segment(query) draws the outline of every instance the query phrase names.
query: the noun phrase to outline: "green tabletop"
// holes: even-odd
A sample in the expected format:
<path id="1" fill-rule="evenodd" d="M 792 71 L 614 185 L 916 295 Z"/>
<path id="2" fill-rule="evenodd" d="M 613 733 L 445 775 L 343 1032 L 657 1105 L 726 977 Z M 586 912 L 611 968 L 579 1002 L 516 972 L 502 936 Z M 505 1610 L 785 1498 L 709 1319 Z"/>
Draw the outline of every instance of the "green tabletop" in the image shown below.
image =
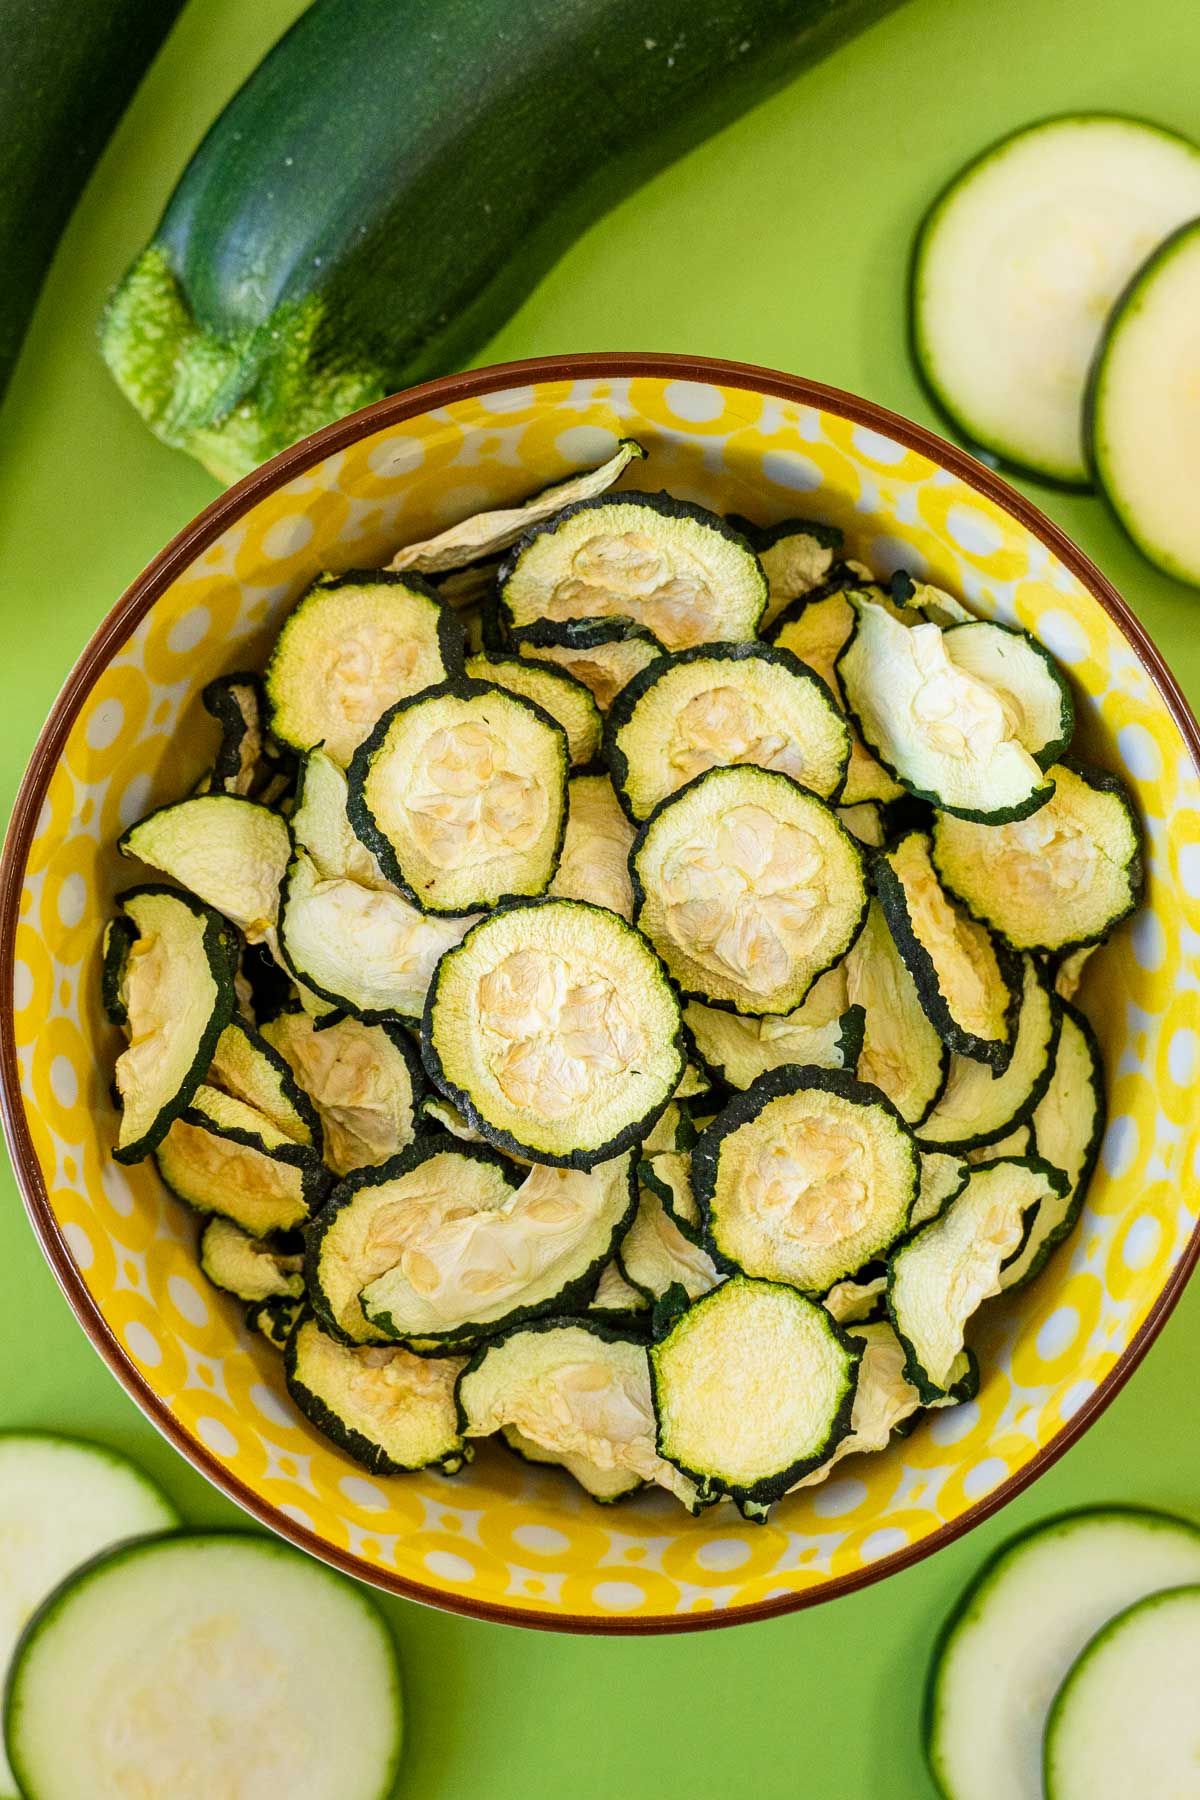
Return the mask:
<path id="1" fill-rule="evenodd" d="M 1200 5 L 1180 0 L 915 0 L 911 4 L 654 181 L 579 241 L 479 361 L 576 350 L 705 352 L 775 366 L 853 389 L 923 421 L 934 422 L 905 359 L 903 302 L 905 259 L 915 220 L 942 179 L 989 139 L 1045 112 L 1106 107 L 1147 114 L 1200 135 Z M 1119 1497 L 1200 1513 L 1194 1370 L 1200 1357 L 1200 1282 L 1182 1302 L 1135 1379 L 1068 1457 L 998 1517 L 928 1562 L 859 1594 L 767 1624 L 658 1640 L 572 1639 L 463 1621 L 401 1602 L 386 1603 L 403 1653 L 411 1726 L 401 1794 L 429 1800 L 499 1800 L 562 1791 L 577 1800 L 739 1794 L 762 1800 L 926 1800 L 932 1791 L 918 1751 L 919 1697 L 929 1642 L 952 1596 L 986 1551 L 1012 1530 L 1062 1506 Z M 185 159 L 211 116 L 300 7 L 300 0 L 193 0 L 110 148 L 64 241 L 3 412 L 0 433 L 0 783 L 9 802 L 45 712 L 83 642 L 133 575 L 216 491 L 202 469 L 153 440 L 111 386 L 93 343 L 102 296 L 147 237 Z M 90 1348 L 53 1283 L 5 1173 L 0 1213 L 0 1425 L 34 1424 L 99 1435 L 142 1459 L 195 1523 L 233 1523 L 240 1516 L 154 1433 Z M 1200 704 L 1200 595 L 1152 574 L 1094 500 L 1027 488 L 1115 580 Z"/>

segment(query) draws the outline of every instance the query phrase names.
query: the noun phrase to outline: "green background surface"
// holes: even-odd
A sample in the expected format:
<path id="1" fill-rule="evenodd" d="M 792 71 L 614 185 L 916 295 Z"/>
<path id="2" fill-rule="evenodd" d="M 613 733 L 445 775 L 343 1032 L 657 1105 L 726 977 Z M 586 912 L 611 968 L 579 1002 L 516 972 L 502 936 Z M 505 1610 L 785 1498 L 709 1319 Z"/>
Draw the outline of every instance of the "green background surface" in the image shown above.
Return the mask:
<path id="1" fill-rule="evenodd" d="M 916 0 L 664 174 L 589 231 L 478 360 L 580 350 L 701 352 L 758 362 L 844 386 L 933 423 L 905 359 L 902 301 L 907 244 L 925 203 L 949 173 L 991 138 L 1047 111 L 1117 107 L 1200 135 L 1200 9 L 1195 0 Z M 917 1727 L 928 1645 L 951 1598 L 985 1553 L 1011 1531 L 1061 1506 L 1121 1497 L 1200 1513 L 1195 1369 L 1200 1358 L 1200 1284 L 1193 1284 L 1133 1382 L 1067 1458 L 999 1516 L 923 1565 L 854 1596 L 770 1623 L 660 1640 L 573 1639 L 464 1621 L 399 1602 L 386 1603 L 403 1655 L 411 1721 L 402 1795 L 431 1800 L 525 1800 L 532 1789 L 590 1797 L 743 1794 L 761 1800 L 928 1800 Z M 294 0 L 193 0 L 112 144 L 63 243 L 0 420 L 0 774 L 6 811 L 47 708 L 84 641 L 133 575 L 216 491 L 202 469 L 153 441 L 113 389 L 93 345 L 102 297 L 146 238 L 199 133 L 300 5 Z M 36 1424 L 101 1436 L 141 1458 L 195 1523 L 234 1523 L 241 1516 L 159 1439 L 91 1350 L 48 1274 L 7 1171 L 0 1199 L 0 1425 Z M 1026 490 L 1100 562 L 1148 626 L 1195 702 L 1200 702 L 1200 595 L 1153 575 L 1093 500 L 1030 487 Z"/>

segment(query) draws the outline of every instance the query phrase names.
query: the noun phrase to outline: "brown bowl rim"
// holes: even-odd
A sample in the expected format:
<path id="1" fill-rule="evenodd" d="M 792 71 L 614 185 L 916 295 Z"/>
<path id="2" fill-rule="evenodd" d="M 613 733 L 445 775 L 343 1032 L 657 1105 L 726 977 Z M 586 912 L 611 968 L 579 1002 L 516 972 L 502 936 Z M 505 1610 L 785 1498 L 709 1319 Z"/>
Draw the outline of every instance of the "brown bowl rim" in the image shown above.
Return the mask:
<path id="1" fill-rule="evenodd" d="M 213 500 L 132 582 L 90 639 L 50 710 L 18 792 L 0 861 L 0 1107 L 12 1160 L 27 1212 L 55 1277 L 90 1341 L 144 1414 L 187 1460 L 233 1501 L 267 1527 L 319 1559 L 385 1592 L 475 1619 L 580 1634 L 630 1636 L 723 1628 L 769 1619 L 834 1599 L 910 1567 L 982 1523 L 1034 1482 L 1096 1421 L 1140 1363 L 1177 1302 L 1200 1256 L 1200 1223 L 1136 1334 L 1095 1390 L 1046 1445 L 990 1493 L 919 1542 L 808 1589 L 724 1611 L 603 1618 L 573 1614 L 544 1614 L 445 1592 L 393 1574 L 327 1542 L 248 1489 L 180 1425 L 128 1357 L 81 1278 L 52 1211 L 26 1120 L 17 1062 L 13 997 L 15 931 L 27 858 L 44 796 L 69 731 L 97 675 L 151 607 L 195 558 L 264 496 L 349 444 L 429 410 L 510 386 L 592 378 L 689 378 L 764 394 L 835 413 L 921 453 L 1006 510 L 1066 566 L 1110 617 L 1133 650 L 1179 730 L 1194 763 L 1200 771 L 1200 727 L 1162 656 L 1117 590 L 1061 529 L 996 473 L 931 431 L 883 407 L 834 387 L 755 365 L 702 356 L 605 352 L 543 357 L 499 364 L 426 382 L 353 413 L 285 450 Z"/>

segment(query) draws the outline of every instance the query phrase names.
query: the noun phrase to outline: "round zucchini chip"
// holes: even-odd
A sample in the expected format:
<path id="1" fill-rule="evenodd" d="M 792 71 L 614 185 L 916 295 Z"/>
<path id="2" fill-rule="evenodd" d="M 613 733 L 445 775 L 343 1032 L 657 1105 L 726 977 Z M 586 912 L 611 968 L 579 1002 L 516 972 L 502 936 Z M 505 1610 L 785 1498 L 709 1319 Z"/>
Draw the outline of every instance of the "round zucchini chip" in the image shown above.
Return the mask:
<path id="1" fill-rule="evenodd" d="M 548 1164 L 588 1169 L 642 1140 L 667 1105 L 686 1067 L 679 1004 L 661 963 L 643 937 L 615 914 L 583 902 L 549 899 L 500 909 L 472 929 L 459 947 L 442 957 L 430 988 L 422 1033 L 422 1055 L 432 1082 L 456 1104 L 470 1124 L 497 1146 Z"/>
<path id="2" fill-rule="evenodd" d="M 497 653 L 475 655 L 468 658 L 465 668 L 467 678 L 503 688 L 533 702 L 561 725 L 567 735 L 571 768 L 581 768 L 595 761 L 600 748 L 603 721 L 594 697 L 586 685 L 564 669 Z"/>
<path id="3" fill-rule="evenodd" d="M 524 536 L 500 571 L 500 605 L 505 622 L 517 629 L 539 619 L 557 621 L 618 615 L 644 625 L 671 651 L 707 642 L 738 642 L 752 639 L 768 599 L 767 578 L 748 542 L 717 515 L 664 493 L 626 493 L 578 502 Z"/>
<path id="4" fill-rule="evenodd" d="M 472 1459 L 473 1452 L 461 1437 L 453 1393 L 466 1359 L 459 1357 L 421 1357 L 397 1346 L 350 1347 L 335 1340 L 311 1317 L 300 1322 L 289 1339 L 285 1360 L 286 1381 L 291 1398 L 313 1425 L 354 1460 L 375 1474 L 392 1475 L 434 1466 L 451 1475 Z"/>
<path id="5" fill-rule="evenodd" d="M 704 646 L 656 661 L 630 682 L 613 705 L 605 726 L 605 752 L 621 802 L 633 820 L 643 821 L 660 801 L 715 765 L 749 765 L 780 771 L 826 799 L 840 791 L 850 752 L 849 730 L 824 683 L 789 652 L 754 643 Z"/>
<path id="6" fill-rule="evenodd" d="M 1061 1020 L 1045 975 L 1031 955 L 1023 956 L 1022 994 L 1014 1048 L 1005 1070 L 999 1074 L 980 1061 L 953 1055 L 945 1087 L 932 1111 L 915 1129 L 920 1147 L 961 1153 L 998 1142 L 1029 1119 L 1045 1091 L 1052 1074 Z"/>
<path id="7" fill-rule="evenodd" d="M 282 1250 L 267 1240 L 253 1238 L 232 1221 L 219 1215 L 212 1215 L 202 1229 L 199 1244 L 200 1268 L 214 1286 L 248 1303 L 257 1303 L 270 1299 L 302 1299 L 304 1295 L 303 1254 Z"/>
<path id="8" fill-rule="evenodd" d="M 557 866 L 566 821 L 567 737 L 561 725 L 535 703 L 495 685 L 463 678 L 429 689 L 391 708 L 356 752 L 349 770 L 349 817 L 359 837 L 376 856 L 386 876 L 426 914 L 461 917 L 513 898 L 543 894 Z"/>
<path id="9" fill-rule="evenodd" d="M 1047 805 L 1027 819 L 990 828 L 945 815 L 935 816 L 932 855 L 942 880 L 972 914 L 1016 948 L 1066 953 L 1103 941 L 1140 902 L 1143 884 L 1141 831 L 1127 790 L 1118 777 L 1074 763 L 1056 765 L 1048 771 L 1056 787 Z"/>
<path id="10" fill-rule="evenodd" d="M 682 1233 L 657 1195 L 645 1187 L 640 1194 L 637 1211 L 617 1250 L 617 1259 L 626 1280 L 650 1301 L 661 1299 L 676 1283 L 682 1287 L 689 1300 L 694 1300 L 718 1285 L 722 1277 L 707 1252 Z"/>
<path id="11" fill-rule="evenodd" d="M 692 1184 L 706 1222 L 706 1239 L 719 1267 L 821 1294 L 887 1250 L 905 1230 L 919 1185 L 917 1151 L 911 1134 L 887 1097 L 843 1072 L 789 1066 L 764 1076 L 745 1094 L 737 1096 L 701 1134 L 692 1153 Z"/>
<path id="12" fill-rule="evenodd" d="M 735 1276 L 688 1308 L 650 1352 L 659 1453 L 708 1494 L 723 1494 L 742 1502 L 768 1505 L 781 1497 L 798 1479 L 827 1460 L 849 1431 L 862 1344 L 846 1334 L 822 1306 L 787 1285 Z"/>
<path id="13" fill-rule="evenodd" d="M 307 751 L 322 745 L 334 760 L 345 766 L 384 712 L 398 700 L 461 673 L 465 652 L 462 625 L 427 582 L 418 575 L 354 571 L 320 578 L 298 602 L 279 634 L 264 680 L 274 736 L 298 750 Z"/>
<path id="14" fill-rule="evenodd" d="M 847 998 L 846 970 L 844 963 L 826 972 L 814 984 L 803 1004 L 787 1015 L 751 1018 L 693 1001 L 685 1006 L 684 1019 L 700 1055 L 726 1085 L 744 1091 L 769 1070 L 791 1063 L 854 1071 L 863 1047 L 863 1012 Z"/>
<path id="15" fill-rule="evenodd" d="M 1068 751 L 1074 728 L 1074 704 L 1068 684 L 1050 653 L 1026 632 L 995 622 L 974 619 L 947 627 L 944 633 L 944 646 L 951 664 L 981 681 L 1000 696 L 1018 740 L 1043 769 L 1048 769 Z"/>
<path id="16" fill-rule="evenodd" d="M 562 668 L 590 690 L 601 713 L 606 713 L 619 693 L 635 675 L 666 653 L 663 644 L 643 626 L 623 616 L 571 620 L 560 623 L 542 619 L 511 633 L 511 644 L 525 659 Z"/>
<path id="17" fill-rule="evenodd" d="M 847 1000 L 861 1011 L 863 1026 L 856 1071 L 860 1079 L 883 1090 L 909 1126 L 916 1126 L 928 1115 L 944 1090 L 949 1071 L 949 1051 L 921 1003 L 915 983 L 889 929 L 877 899 L 871 902 L 864 928 L 843 963 Z"/>
<path id="18" fill-rule="evenodd" d="M 747 766 L 709 770 L 660 803 L 640 830 L 630 860 L 635 892 L 635 922 L 657 949 L 683 996 L 750 1016 L 787 1014 L 801 1005 L 817 977 L 843 957 L 859 933 L 868 906 L 862 851 L 827 804 L 782 774 Z"/>
<path id="19" fill-rule="evenodd" d="M 559 863 L 548 892 L 555 897 L 579 900 L 602 906 L 631 921 L 633 912 L 633 892 L 629 869 L 629 856 L 636 832 L 623 812 L 607 776 L 579 774 L 570 778 L 567 791 L 567 822 Z"/>
<path id="20" fill-rule="evenodd" d="M 404 1029 L 394 1024 L 367 1025 L 352 1017 L 337 1019 L 319 1029 L 303 1011 L 285 1012 L 263 1026 L 263 1036 L 283 1057 L 315 1107 L 321 1123 L 325 1161 L 341 1177 L 365 1166 L 378 1166 L 408 1146 L 415 1137 L 415 1104 L 423 1088 L 423 1073 L 416 1047 Z"/>

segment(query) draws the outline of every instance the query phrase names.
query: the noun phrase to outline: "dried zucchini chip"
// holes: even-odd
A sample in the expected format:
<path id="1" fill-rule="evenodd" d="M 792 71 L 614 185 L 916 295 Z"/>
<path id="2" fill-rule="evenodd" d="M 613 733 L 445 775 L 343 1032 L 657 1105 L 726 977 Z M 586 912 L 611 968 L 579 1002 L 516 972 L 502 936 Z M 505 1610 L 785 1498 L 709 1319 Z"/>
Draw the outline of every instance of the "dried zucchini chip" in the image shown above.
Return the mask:
<path id="1" fill-rule="evenodd" d="M 871 848 L 881 848 L 887 839 L 882 808 L 877 801 L 863 801 L 850 805 L 839 805 L 837 809 L 839 819 L 859 842 Z"/>
<path id="2" fill-rule="evenodd" d="M 298 1144 L 274 1126 L 265 1115 L 212 1087 L 199 1086 L 185 1114 L 174 1122 L 156 1152 L 158 1171 L 173 1194 L 197 1211 L 225 1216 L 255 1238 L 293 1229 L 306 1222 L 321 1204 L 330 1180 L 313 1149 Z"/>
<path id="3" fill-rule="evenodd" d="M 1075 1001 L 1081 983 L 1084 969 L 1098 945 L 1090 945 L 1068 952 L 1060 958 L 1048 958 L 1055 994 L 1067 1002 Z"/>
<path id="4" fill-rule="evenodd" d="M 583 1457 L 569 1453 L 561 1454 L 545 1448 L 511 1424 L 500 1427 L 499 1438 L 521 1460 L 535 1466 L 551 1466 L 563 1468 L 598 1504 L 609 1505 L 641 1490 L 645 1485 L 641 1477 L 630 1471 L 620 1468 L 603 1468 Z"/>
<path id="5" fill-rule="evenodd" d="M 206 1082 L 266 1115 L 279 1130 L 299 1144 L 313 1146 L 319 1156 L 323 1149 L 320 1118 L 308 1094 L 298 1084 L 290 1066 L 266 1033 L 262 1034 L 239 1019 L 232 1020 L 219 1037 Z"/>
<path id="6" fill-rule="evenodd" d="M 246 1308 L 245 1323 L 248 1330 L 262 1335 L 273 1348 L 281 1352 L 285 1351 L 289 1340 L 299 1321 L 307 1311 L 305 1300 L 283 1297 L 272 1297 L 252 1303 Z"/>
<path id="7" fill-rule="evenodd" d="M 277 1247 L 267 1240 L 254 1238 L 232 1221 L 214 1214 L 204 1225 L 199 1239 L 199 1258 L 202 1271 L 215 1286 L 248 1303 L 281 1298 L 301 1299 L 304 1295 L 303 1254 Z"/>
<path id="8" fill-rule="evenodd" d="M 396 891 L 383 872 L 376 857 L 358 837 L 349 819 L 349 786 L 345 770 L 322 750 L 314 750 L 302 759 L 296 803 L 289 822 L 296 847 L 308 855 L 323 880 L 347 879 L 369 888 Z"/>
<path id="9" fill-rule="evenodd" d="M 952 1055 L 947 1083 L 934 1108 L 915 1129 L 921 1147 L 961 1152 L 997 1142 L 1029 1118 L 1050 1081 L 1061 1016 L 1053 1003 L 1045 975 L 1031 956 L 1025 955 L 1023 961 L 1022 995 L 1015 1044 L 1005 1071 L 995 1074 L 986 1064 L 975 1060 Z"/>
<path id="10" fill-rule="evenodd" d="M 406 1148 L 415 1137 L 415 1106 L 424 1083 L 417 1050 L 404 1029 L 394 1024 L 367 1025 L 354 1018 L 340 1019 L 319 1029 L 303 1011 L 285 1012 L 263 1027 L 263 1036 L 278 1051 L 313 1104 L 322 1124 L 325 1162 L 339 1176 L 382 1163 Z"/>
<path id="11" fill-rule="evenodd" d="M 887 1321 L 849 1323 L 846 1327 L 848 1337 L 862 1345 L 850 1421 L 850 1430 L 826 1460 L 795 1483 L 789 1492 L 818 1485 L 828 1478 L 835 1465 L 847 1455 L 880 1452 L 886 1448 L 895 1429 L 919 1410 L 922 1398 L 905 1374 L 906 1352 L 891 1325 Z"/>
<path id="12" fill-rule="evenodd" d="M 592 1297 L 587 1306 L 587 1313 L 601 1323 L 607 1323 L 619 1329 L 627 1328 L 639 1313 L 649 1315 L 650 1303 L 645 1294 L 629 1284 L 622 1272 L 619 1261 L 615 1256 L 602 1269 Z"/>
<path id="13" fill-rule="evenodd" d="M 565 670 L 519 657 L 496 653 L 475 655 L 468 658 L 464 671 L 469 679 L 497 686 L 533 702 L 560 724 L 566 733 L 571 767 L 576 770 L 594 762 L 600 749 L 603 719 L 590 688 Z"/>
<path id="14" fill-rule="evenodd" d="M 454 1396 L 456 1382 L 465 1364 L 461 1357 L 422 1358 L 396 1346 L 355 1348 L 341 1344 L 310 1318 L 300 1323 L 288 1341 L 285 1366 L 288 1391 L 298 1407 L 313 1425 L 354 1460 L 375 1474 L 390 1475 L 432 1466 L 454 1473 L 474 1454 L 459 1433 Z"/>
<path id="15" fill-rule="evenodd" d="M 910 1228 L 926 1222 L 939 1214 L 947 1202 L 961 1193 L 969 1177 L 971 1166 L 963 1156 L 922 1149 L 919 1153 L 919 1182 L 918 1193 L 910 1215 Z"/>
<path id="16" fill-rule="evenodd" d="M 744 535 L 758 556 L 768 580 L 768 602 L 759 622 L 759 629 L 765 636 L 768 627 L 783 610 L 798 599 L 837 577 L 836 553 L 842 548 L 843 535 L 840 528 L 794 517 L 768 526 L 759 526 L 737 515 L 727 515 L 727 523 Z"/>
<path id="17" fill-rule="evenodd" d="M 837 1323 L 848 1326 L 873 1320 L 882 1314 L 887 1281 L 886 1272 L 868 1279 L 848 1278 L 834 1284 L 822 1298 L 822 1303 Z"/>
<path id="18" fill-rule="evenodd" d="M 707 1251 L 682 1233 L 657 1195 L 651 1189 L 643 1188 L 639 1197 L 637 1211 L 617 1250 L 617 1257 L 622 1273 L 631 1284 L 651 1301 L 660 1299 L 677 1283 L 691 1301 L 718 1285 L 722 1278 Z"/>
<path id="19" fill-rule="evenodd" d="M 606 713 L 620 692 L 634 676 L 665 654 L 664 645 L 646 628 L 623 616 L 571 620 L 560 623 L 540 619 L 510 634 L 512 647 L 525 659 L 562 668 L 590 690 L 601 713 Z"/>
<path id="20" fill-rule="evenodd" d="M 629 869 L 629 856 L 636 832 L 622 810 L 607 776 L 581 774 L 570 777 L 567 790 L 568 815 L 559 864 L 548 890 L 552 896 L 589 902 L 615 912 L 628 921 L 633 919 L 633 892 Z"/>
<path id="21" fill-rule="evenodd" d="M 856 1070 L 861 1079 L 882 1089 L 909 1125 L 915 1126 L 928 1115 L 943 1091 L 949 1074 L 949 1051 L 921 1003 L 913 977 L 898 950 L 877 900 L 871 902 L 864 928 L 842 964 L 848 1001 L 860 1009 L 864 1026 Z"/>
<path id="22" fill-rule="evenodd" d="M 217 722 L 221 731 L 221 739 L 212 767 L 197 792 L 253 797 L 274 771 L 264 755 L 263 700 L 260 677 L 249 672 L 215 678 L 204 687 L 200 696 L 203 707 Z"/>
<path id="23" fill-rule="evenodd" d="M 684 1020 L 702 1058 L 728 1086 L 744 1091 L 769 1070 L 791 1063 L 854 1071 L 863 1046 L 863 1010 L 848 999 L 844 962 L 820 976 L 801 1005 L 786 1015 L 751 1018 L 691 1000 L 684 1009 Z"/>
<path id="24" fill-rule="evenodd" d="M 965 1159 L 969 1167 L 1003 1158 L 1022 1157 L 1034 1151 L 1032 1127 L 1028 1122 L 1016 1127 L 1004 1137 L 993 1144 L 968 1150 Z"/>
<path id="25" fill-rule="evenodd" d="M 121 853 L 166 874 L 241 928 L 252 942 L 267 937 L 277 918 L 280 886 L 292 851 L 288 825 L 280 816 L 255 802 L 224 794 L 210 794 L 156 809 L 127 830 L 117 842 Z"/>
<path id="26" fill-rule="evenodd" d="M 1050 769 L 1069 749 L 1074 727 L 1074 705 L 1068 684 L 1050 653 L 1026 632 L 996 622 L 973 619 L 947 627 L 943 635 L 947 657 L 956 668 L 976 678 L 1000 696 L 1015 738 L 1044 769 Z"/>

